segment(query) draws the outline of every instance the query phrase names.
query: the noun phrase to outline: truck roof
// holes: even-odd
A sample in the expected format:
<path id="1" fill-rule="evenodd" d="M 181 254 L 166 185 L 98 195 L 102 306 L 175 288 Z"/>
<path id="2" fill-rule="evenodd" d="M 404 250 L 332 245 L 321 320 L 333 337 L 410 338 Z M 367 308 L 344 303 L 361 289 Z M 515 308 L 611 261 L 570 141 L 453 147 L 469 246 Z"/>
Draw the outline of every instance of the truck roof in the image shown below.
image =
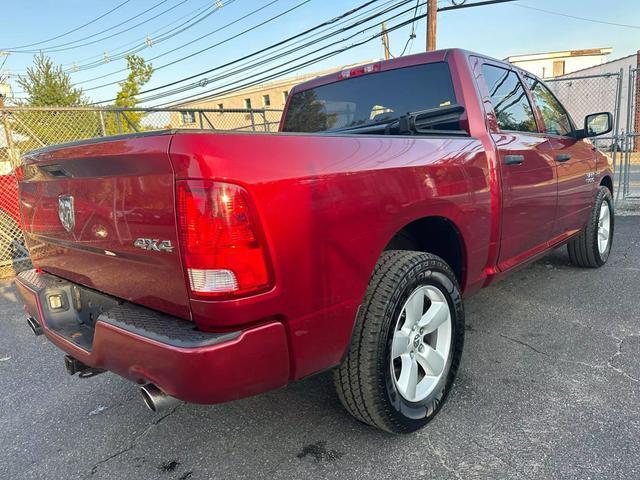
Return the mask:
<path id="1" fill-rule="evenodd" d="M 379 71 L 383 71 L 428 63 L 447 61 L 448 56 L 455 52 L 467 57 L 472 55 L 488 59 L 503 64 L 508 65 L 512 68 L 518 68 L 502 60 L 478 53 L 458 48 L 450 48 L 416 54 L 365 64 L 361 64 L 360 67 L 368 65 L 379 65 Z M 348 69 L 317 77 L 299 84 L 292 88 L 291 93 L 292 94 L 341 80 L 344 71 L 352 70 L 354 67 Z"/>

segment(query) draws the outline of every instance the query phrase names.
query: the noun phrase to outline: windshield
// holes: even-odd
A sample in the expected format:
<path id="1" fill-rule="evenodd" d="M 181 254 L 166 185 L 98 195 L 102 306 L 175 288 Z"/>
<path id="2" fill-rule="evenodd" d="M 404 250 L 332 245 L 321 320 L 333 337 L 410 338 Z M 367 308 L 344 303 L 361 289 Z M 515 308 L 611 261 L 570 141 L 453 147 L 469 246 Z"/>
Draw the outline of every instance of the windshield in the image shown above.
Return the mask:
<path id="1" fill-rule="evenodd" d="M 456 100 L 448 64 L 444 62 L 438 62 L 367 74 L 324 85 L 297 93 L 292 96 L 286 115 L 283 131 L 312 133 L 382 122 L 413 112 L 455 104 Z"/>

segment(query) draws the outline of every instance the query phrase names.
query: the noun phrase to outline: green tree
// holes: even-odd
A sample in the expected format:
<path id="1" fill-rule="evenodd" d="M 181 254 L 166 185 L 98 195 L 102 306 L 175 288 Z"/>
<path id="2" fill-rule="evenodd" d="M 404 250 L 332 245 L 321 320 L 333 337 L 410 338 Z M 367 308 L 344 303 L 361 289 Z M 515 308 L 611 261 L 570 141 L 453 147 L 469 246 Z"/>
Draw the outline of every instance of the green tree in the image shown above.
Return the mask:
<path id="1" fill-rule="evenodd" d="M 64 111 L 51 109 L 46 111 L 16 111 L 13 116 L 12 127 L 19 134 L 20 142 L 17 146 L 23 151 L 41 146 L 94 137 L 100 134 L 99 119 L 96 112 L 84 110 L 74 111 Z M 55 65 L 50 58 L 42 54 L 34 55 L 34 65 L 28 68 L 26 75 L 18 77 L 17 82 L 23 90 L 27 98 L 20 105 L 35 107 L 59 107 L 82 106 L 88 103 L 81 88 L 73 87 L 70 76 L 62 70 L 61 66 Z"/>
<path id="2" fill-rule="evenodd" d="M 71 80 L 69 75 L 63 71 L 60 65 L 56 66 L 50 58 L 41 53 L 34 56 L 34 65 L 28 68 L 25 76 L 19 76 L 17 82 L 23 90 L 27 99 L 26 103 L 30 106 L 75 106 L 88 103 L 84 98 L 82 89 L 73 87 Z"/>
<path id="3" fill-rule="evenodd" d="M 145 61 L 142 57 L 132 54 L 126 57 L 129 74 L 126 80 L 119 83 L 120 89 L 116 96 L 115 107 L 124 108 L 135 108 L 138 103 L 138 97 L 141 87 L 150 81 L 153 73 L 153 66 Z M 120 119 L 120 130 L 119 130 L 114 116 L 110 116 L 107 123 L 107 131 L 112 134 L 121 133 L 127 133 L 142 129 L 140 124 L 143 114 L 142 112 L 124 112 Z"/>

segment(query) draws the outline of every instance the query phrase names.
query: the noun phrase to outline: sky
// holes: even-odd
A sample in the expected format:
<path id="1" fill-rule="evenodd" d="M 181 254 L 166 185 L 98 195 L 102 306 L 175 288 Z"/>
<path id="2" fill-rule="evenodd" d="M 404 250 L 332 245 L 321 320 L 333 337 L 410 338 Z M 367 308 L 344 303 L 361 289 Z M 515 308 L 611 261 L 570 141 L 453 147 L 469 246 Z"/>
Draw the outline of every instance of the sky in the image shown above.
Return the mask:
<path id="1" fill-rule="evenodd" d="M 252 64 L 260 55 L 228 67 L 220 66 L 299 33 L 363 4 L 364 0 L 27 0 L 12 3 L 0 33 L 0 51 L 10 51 L 8 56 L 0 56 L 0 76 L 9 74 L 9 81 L 16 97 L 22 96 L 14 75 L 23 74 L 33 61 L 33 51 L 40 49 L 69 72 L 74 83 L 83 89 L 87 98 L 94 102 L 111 100 L 117 91 L 117 82 L 126 78 L 126 62 L 116 54 L 137 47 L 140 54 L 157 68 L 145 89 L 159 87 L 188 76 L 194 76 L 193 80 L 176 84 L 173 88 L 188 86 L 204 78 L 210 79 L 205 84 L 167 97 L 146 100 L 145 106 L 161 105 L 168 101 L 209 91 L 219 92 L 290 69 L 290 76 L 383 57 L 383 50 L 380 38 L 304 67 L 300 64 L 340 47 L 362 42 L 380 31 L 379 22 L 385 17 L 388 28 L 414 17 L 416 3 L 422 4 L 424 0 L 409 3 L 351 30 L 323 41 L 317 36 L 291 46 L 293 53 L 259 67 Z M 438 48 L 461 47 L 503 59 L 510 55 L 560 50 L 612 47 L 611 60 L 640 51 L 640 9 L 631 6 L 636 0 L 518 0 L 513 2 L 444 12 L 438 14 Z M 407 25 L 390 33 L 391 54 L 396 56 L 424 51 L 427 22 L 423 19 L 415 23 L 415 39 L 407 44 L 412 27 Z M 396 4 L 402 0 L 378 0 L 343 20 L 345 27 L 356 15 L 360 19 Z M 591 22 L 526 8 L 530 7 L 627 26 Z M 194 17 L 203 20 L 180 33 L 179 26 Z M 339 44 L 316 53 L 312 51 L 341 39 Z M 234 74 L 233 69 L 239 66 L 252 67 Z M 439 0 L 439 6 L 449 6 L 452 0 Z M 387 18 L 404 11 L 402 15 L 394 19 Z M 167 93 L 166 87 L 152 93 Z M 213 70 L 205 75 L 195 76 L 206 70 Z M 74 29 L 72 33 L 51 39 Z M 151 47 L 144 42 L 151 38 Z M 96 19 L 116 7 L 114 11 Z"/>

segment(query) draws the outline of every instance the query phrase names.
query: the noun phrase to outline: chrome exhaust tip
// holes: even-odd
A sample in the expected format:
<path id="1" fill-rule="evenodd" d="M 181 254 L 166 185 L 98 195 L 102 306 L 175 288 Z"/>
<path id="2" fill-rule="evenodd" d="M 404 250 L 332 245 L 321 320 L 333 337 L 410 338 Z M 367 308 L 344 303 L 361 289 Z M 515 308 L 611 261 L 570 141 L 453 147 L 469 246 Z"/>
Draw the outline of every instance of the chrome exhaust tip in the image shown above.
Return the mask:
<path id="1" fill-rule="evenodd" d="M 32 317 L 28 317 L 27 319 L 27 323 L 29 327 L 35 336 L 39 336 L 43 334 L 43 331 L 41 325 Z"/>
<path id="2" fill-rule="evenodd" d="M 141 386 L 140 391 L 146 406 L 152 411 L 156 413 L 166 410 L 182 402 L 178 399 L 167 394 L 155 385 L 151 383 Z"/>

